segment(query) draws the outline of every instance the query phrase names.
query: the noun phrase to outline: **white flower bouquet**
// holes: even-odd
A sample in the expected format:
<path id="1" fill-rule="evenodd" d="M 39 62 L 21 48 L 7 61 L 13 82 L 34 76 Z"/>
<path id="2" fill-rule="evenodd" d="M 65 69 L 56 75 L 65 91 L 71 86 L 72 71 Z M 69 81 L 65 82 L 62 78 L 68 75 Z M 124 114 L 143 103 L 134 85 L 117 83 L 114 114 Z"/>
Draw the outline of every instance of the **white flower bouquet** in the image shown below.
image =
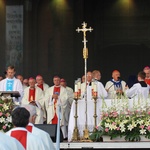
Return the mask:
<path id="1" fill-rule="evenodd" d="M 0 129 L 2 132 L 6 132 L 12 128 L 13 128 L 13 126 L 11 118 L 11 112 L 13 108 L 13 102 L 11 97 L 8 97 L 0 96 Z"/>
<path id="2" fill-rule="evenodd" d="M 146 136 L 144 137 L 150 139 L 150 101 L 148 98 L 147 100 L 141 99 L 136 100 L 134 99 L 130 100 L 132 99 L 123 98 L 125 99 L 118 99 L 112 100 L 112 102 L 111 107 L 107 107 L 107 106 L 104 100 L 103 100 L 101 116 L 100 122 L 96 128 L 97 129 L 96 132 L 92 133 L 90 136 L 91 140 L 96 141 L 98 141 L 99 138 L 104 136 L 105 135 L 109 136 L 111 140 L 117 137 L 124 137 L 126 141 L 140 141 L 141 139 L 141 135 L 142 135 Z M 132 101 L 132 108 L 129 104 L 129 101 Z"/>

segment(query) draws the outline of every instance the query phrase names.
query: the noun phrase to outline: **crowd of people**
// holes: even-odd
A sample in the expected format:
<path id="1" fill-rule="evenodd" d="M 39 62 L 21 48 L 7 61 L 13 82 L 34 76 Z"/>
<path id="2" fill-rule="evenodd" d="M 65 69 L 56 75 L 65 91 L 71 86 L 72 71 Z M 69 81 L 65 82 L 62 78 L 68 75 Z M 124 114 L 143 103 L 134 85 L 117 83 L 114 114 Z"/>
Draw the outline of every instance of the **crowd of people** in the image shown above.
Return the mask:
<path id="1" fill-rule="evenodd" d="M 34 145 L 36 145 L 36 149 L 41 149 L 45 146 L 45 150 L 50 148 L 55 149 L 52 141 L 46 132 L 42 131 L 34 126 L 34 124 L 58 124 L 58 113 L 61 114 L 60 125 L 63 134 L 63 138 L 67 140 L 69 118 L 71 107 L 74 100 L 74 90 L 68 86 L 66 80 L 57 76 L 53 76 L 53 84 L 54 85 L 50 86 L 44 82 L 42 75 L 38 75 L 34 78 L 24 79 L 22 75 L 16 75 L 16 71 L 14 66 L 9 66 L 6 71 L 6 78 L 1 78 L 0 85 L 0 91 L 18 91 L 20 95 L 20 98 L 13 97 L 14 103 L 19 105 L 12 111 L 12 121 L 15 127 L 6 133 L 6 134 L 13 138 L 13 142 L 16 142 L 20 150 L 25 149 L 29 150 L 34 148 Z M 82 76 L 81 85 L 81 99 L 85 98 L 85 92 L 86 92 L 88 100 L 91 100 L 93 95 L 93 82 L 96 86 L 97 98 L 100 99 L 112 99 L 117 98 L 122 95 L 126 96 L 129 98 L 138 98 L 142 96 L 145 99 L 149 97 L 150 75 L 150 67 L 147 66 L 143 68 L 143 70 L 138 72 L 137 76 L 132 76 L 126 82 L 121 79 L 121 73 L 117 70 L 113 70 L 111 79 L 103 85 L 101 81 L 101 72 L 98 70 L 88 71 L 86 75 L 86 79 L 87 83 L 85 83 L 85 75 Z M 45 136 L 45 140 L 40 139 L 40 135 Z M 14 138 L 21 142 L 20 146 Z M 33 144 L 36 142 L 38 144 Z M 59 108 L 61 108 L 59 112 Z"/>

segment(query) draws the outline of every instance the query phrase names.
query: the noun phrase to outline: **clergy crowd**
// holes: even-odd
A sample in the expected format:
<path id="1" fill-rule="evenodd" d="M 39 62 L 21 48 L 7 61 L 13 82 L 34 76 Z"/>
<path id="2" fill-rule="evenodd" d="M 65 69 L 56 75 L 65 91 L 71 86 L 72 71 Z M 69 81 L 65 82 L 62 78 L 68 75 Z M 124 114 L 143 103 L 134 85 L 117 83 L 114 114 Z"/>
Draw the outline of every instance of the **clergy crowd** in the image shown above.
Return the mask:
<path id="1" fill-rule="evenodd" d="M 1 134 L 0 139 L 4 136 L 3 140 L 4 142 L 0 144 L 1 147 L 5 145 L 11 147 L 16 150 L 20 150 L 24 149 L 28 150 L 32 149 L 41 150 L 55 149 L 52 141 L 50 137 L 46 132 L 35 127 L 34 124 L 58 124 L 58 116 L 60 113 L 60 126 L 64 139 L 67 139 L 68 135 L 68 129 L 69 117 L 72 104 L 74 100 L 75 93 L 78 92 L 80 93 L 80 99 L 84 99 L 87 95 L 87 100 L 91 100 L 93 97 L 93 95 L 96 95 L 97 99 L 114 99 L 121 95 L 125 95 L 129 98 L 137 98 L 141 97 L 145 99 L 149 97 L 150 75 L 150 67 L 147 66 L 143 68 L 143 70 L 138 72 L 136 76 L 131 76 L 128 81 L 123 81 L 121 78 L 121 73 L 117 70 L 113 70 L 111 80 L 107 81 L 105 85 L 101 82 L 101 74 L 99 70 L 89 71 L 87 72 L 86 77 L 83 74 L 81 82 L 75 91 L 70 87 L 67 84 L 66 80 L 57 76 L 53 76 L 53 84 L 54 85 L 50 86 L 44 82 L 42 75 L 37 75 L 35 78 L 31 77 L 28 79 L 24 79 L 22 75 L 16 75 L 16 71 L 14 66 L 9 66 L 6 71 L 6 77 L 0 80 L 0 91 L 18 91 L 21 97 L 13 97 L 13 101 L 16 106 L 12 112 L 12 123 L 14 124 L 14 128 L 9 131 L 5 134 L 0 133 Z M 7 138 L 11 138 L 10 142 L 11 143 L 7 144 L 4 139 Z M 86 83 L 84 82 L 86 78 Z"/>

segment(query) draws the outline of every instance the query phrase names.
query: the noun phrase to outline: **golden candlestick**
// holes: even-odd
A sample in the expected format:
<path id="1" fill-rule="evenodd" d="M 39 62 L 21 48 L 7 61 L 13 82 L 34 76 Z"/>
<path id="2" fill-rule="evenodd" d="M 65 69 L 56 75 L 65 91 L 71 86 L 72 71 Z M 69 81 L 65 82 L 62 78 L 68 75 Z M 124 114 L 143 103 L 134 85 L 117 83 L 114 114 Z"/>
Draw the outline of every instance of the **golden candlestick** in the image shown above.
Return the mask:
<path id="1" fill-rule="evenodd" d="M 78 119 L 77 110 L 78 100 L 80 97 L 78 93 L 79 92 L 75 92 L 74 94 L 75 106 L 75 117 L 74 115 L 75 120 L 75 124 L 74 128 L 72 141 L 79 141 L 80 140 L 78 127 L 77 126 L 77 117 Z"/>
<path id="2" fill-rule="evenodd" d="M 93 92 L 94 106 L 94 116 L 93 114 L 94 119 L 94 123 L 93 132 L 96 132 L 97 120 L 97 92 Z"/>

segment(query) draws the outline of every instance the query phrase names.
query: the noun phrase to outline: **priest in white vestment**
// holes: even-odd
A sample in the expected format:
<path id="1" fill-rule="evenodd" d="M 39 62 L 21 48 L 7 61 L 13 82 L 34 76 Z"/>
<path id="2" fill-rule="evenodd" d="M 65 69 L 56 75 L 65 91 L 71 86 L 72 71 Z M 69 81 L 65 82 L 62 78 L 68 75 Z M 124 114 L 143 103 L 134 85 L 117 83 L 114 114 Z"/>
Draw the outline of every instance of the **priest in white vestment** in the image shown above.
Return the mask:
<path id="1" fill-rule="evenodd" d="M 45 103 L 47 114 L 47 124 L 57 124 L 58 122 L 59 109 L 58 109 L 60 105 L 61 109 L 60 113 L 61 117 L 60 124 L 62 131 L 64 139 L 67 138 L 67 133 L 65 117 L 65 110 L 67 105 L 67 101 L 68 97 L 66 89 L 62 86 L 60 84 L 60 77 L 56 76 L 53 79 L 54 85 L 48 88 L 46 92 L 45 93 L 45 99 L 44 97 Z"/>
<path id="2" fill-rule="evenodd" d="M 88 71 L 87 74 L 87 82 L 86 84 L 85 82 L 80 85 L 82 86 L 78 88 L 81 88 L 81 99 L 84 99 L 85 98 L 85 91 L 86 92 L 86 93 L 87 95 L 87 100 L 92 100 L 92 72 Z M 86 87 L 86 90 L 88 91 L 86 91 L 85 90 Z M 87 87 L 86 85 L 87 84 Z"/>
<path id="3" fill-rule="evenodd" d="M 21 143 L 17 140 L 14 138 L 9 136 L 4 133 L 0 132 L 0 149 L 3 150 L 25 150 Z"/>
<path id="4" fill-rule="evenodd" d="M 23 88 L 23 90 L 27 87 L 24 83 L 23 85 L 23 81 L 24 79 L 22 75 L 17 75 L 16 78 L 20 80 L 22 84 Z"/>
<path id="5" fill-rule="evenodd" d="M 55 150 L 54 144 L 52 140 L 51 139 L 50 135 L 46 132 L 45 131 L 38 128 L 34 126 L 36 117 L 37 116 L 36 113 L 36 107 L 32 105 L 28 104 L 29 105 L 24 105 L 20 106 L 26 108 L 29 112 L 30 114 L 29 123 L 26 128 L 28 131 L 37 136 L 41 139 L 47 148 L 49 150 Z"/>
<path id="6" fill-rule="evenodd" d="M 114 99 L 120 97 L 124 92 L 126 88 L 126 82 L 120 79 L 120 75 L 121 76 L 119 71 L 118 70 L 114 70 L 112 73 L 112 79 L 110 79 L 110 80 L 106 82 L 105 88 L 108 93 L 108 97 L 106 98 L 110 99 Z"/>
<path id="7" fill-rule="evenodd" d="M 95 90 L 96 93 L 97 91 L 97 99 L 99 99 L 106 98 L 107 96 L 107 92 L 104 87 L 102 83 L 96 80 L 93 80 L 93 77 L 92 72 L 88 71 L 90 72 L 87 72 L 87 87 L 86 86 L 85 82 L 81 84 L 81 99 L 84 98 L 85 94 L 85 88 L 87 88 L 87 94 L 87 100 L 92 100 L 93 98 L 93 92 L 95 91 L 93 91 L 95 87 L 96 92 Z M 93 85 L 94 83 L 94 87 Z"/>
<path id="8" fill-rule="evenodd" d="M 44 118 L 44 111 L 43 113 L 44 107 L 44 94 L 43 92 L 39 87 L 35 86 L 35 82 L 36 83 L 34 78 L 30 78 L 29 81 L 29 87 L 27 87 L 24 91 L 24 95 L 22 99 L 22 104 L 31 104 L 35 106 L 36 106 L 37 115 L 36 119 L 35 124 L 43 124 Z"/>
<path id="9" fill-rule="evenodd" d="M 101 74 L 99 70 L 95 70 L 92 72 L 92 76 L 94 80 L 93 79 L 94 83 L 94 84 L 98 85 L 96 86 L 98 94 L 97 93 L 98 99 L 104 98 L 103 99 L 107 98 L 108 94 L 105 88 L 104 89 L 104 85 L 100 82 L 101 76 Z"/>
<path id="10" fill-rule="evenodd" d="M 15 76 L 14 76 L 16 72 L 15 73 L 15 69 L 14 66 L 10 66 L 8 67 L 6 73 L 7 71 L 7 78 L 3 79 L 0 83 L 0 91 L 18 91 L 20 95 L 21 96 L 17 98 L 13 97 L 13 100 L 15 104 L 19 105 L 21 102 L 21 101 L 23 94 L 23 88 L 22 84 L 20 80 L 15 78 Z"/>
<path id="11" fill-rule="evenodd" d="M 42 76 L 41 75 L 37 75 L 36 78 L 36 84 L 35 85 L 42 89 L 42 90 L 44 93 L 45 95 L 45 91 L 49 88 L 49 85 L 45 83 Z"/>
<path id="12" fill-rule="evenodd" d="M 36 78 L 36 82 L 35 86 L 36 86 L 40 88 L 41 88 L 45 95 L 46 90 L 49 88 L 49 85 L 45 83 L 42 76 L 41 75 L 37 75 Z M 46 116 L 47 118 L 46 113 L 46 107 L 44 102 L 43 113 L 44 111 L 44 116 L 45 120 L 43 121 L 46 121 Z"/>
<path id="13" fill-rule="evenodd" d="M 5 133 L 8 135 L 15 138 L 22 144 L 25 149 L 26 150 L 48 150 L 44 144 L 41 140 L 41 139 L 29 132 L 26 128 L 27 124 L 28 126 L 30 114 L 25 108 L 21 107 L 18 107 L 14 109 L 12 113 L 12 122 L 14 126 L 14 128 Z"/>
<path id="14" fill-rule="evenodd" d="M 74 93 L 72 88 L 68 86 L 67 87 L 67 83 L 66 80 L 62 78 L 60 81 L 61 86 L 63 86 L 67 91 L 68 96 L 66 109 L 65 112 L 65 119 L 67 124 L 66 125 L 68 126 L 70 114 L 71 107 L 74 100 Z"/>

